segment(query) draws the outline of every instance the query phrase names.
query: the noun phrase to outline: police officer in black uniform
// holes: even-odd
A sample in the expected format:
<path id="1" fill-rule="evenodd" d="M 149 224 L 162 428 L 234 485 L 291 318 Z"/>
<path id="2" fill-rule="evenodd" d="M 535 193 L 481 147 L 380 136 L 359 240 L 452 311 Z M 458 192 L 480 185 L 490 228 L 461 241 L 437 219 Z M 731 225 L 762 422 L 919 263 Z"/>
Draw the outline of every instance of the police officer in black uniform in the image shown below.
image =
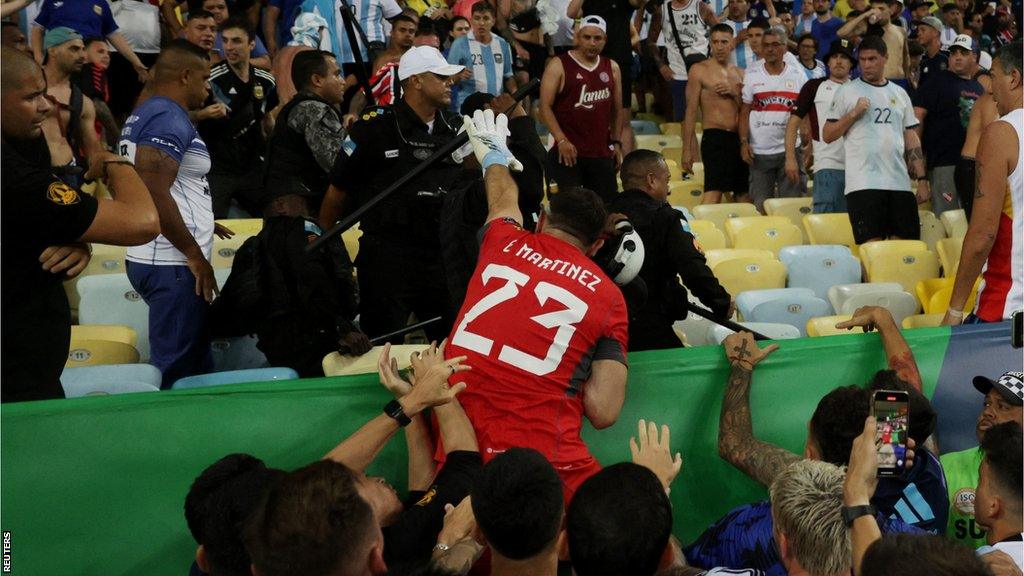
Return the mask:
<path id="1" fill-rule="evenodd" d="M 360 324 L 363 331 L 373 337 L 399 330 L 407 324 L 411 312 L 421 321 L 442 315 L 446 321 L 429 325 L 425 331 L 431 339 L 443 339 L 450 328 L 449 299 L 441 259 L 439 224 L 444 198 L 460 179 L 463 168 L 453 157 L 446 157 L 365 214 L 359 223 L 362 234 L 356 264 L 360 295 Z M 456 136 L 461 126 L 461 118 L 449 114 L 453 76 L 463 70 L 462 66 L 448 64 L 437 49 L 423 45 L 409 50 L 400 59 L 398 75 L 403 87 L 403 97 L 392 106 L 368 107 L 349 132 L 356 147 L 351 154 L 339 153 L 330 176 L 330 186 L 320 210 L 319 220 L 322 227 L 329 228 L 347 212 L 373 198 Z"/>
<path id="2" fill-rule="evenodd" d="M 681 227 L 682 214 L 667 204 L 670 174 L 662 154 L 648 150 L 635 150 L 623 160 L 620 173 L 624 191 L 614 198 L 608 212 L 625 214 L 640 235 L 645 247 L 645 259 L 639 275 L 647 285 L 648 293 L 646 304 L 639 308 L 630 310 L 629 349 L 633 351 L 673 348 L 682 346 L 671 325 L 686 316 L 687 291 L 679 283 L 679 279 L 719 318 L 728 318 L 733 313 L 732 299 L 711 272 L 693 236 Z"/>

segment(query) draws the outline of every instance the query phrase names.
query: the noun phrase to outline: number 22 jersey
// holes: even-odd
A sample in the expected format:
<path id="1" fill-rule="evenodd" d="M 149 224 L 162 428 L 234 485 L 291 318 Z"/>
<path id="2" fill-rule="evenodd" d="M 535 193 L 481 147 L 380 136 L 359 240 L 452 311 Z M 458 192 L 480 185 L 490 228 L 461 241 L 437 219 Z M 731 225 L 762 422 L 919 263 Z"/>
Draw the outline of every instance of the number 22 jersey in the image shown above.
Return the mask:
<path id="1" fill-rule="evenodd" d="M 483 236 L 479 260 L 446 350 L 447 358 L 465 355 L 473 370 L 455 375 L 469 384 L 459 398 L 476 431 L 484 462 L 512 446 L 536 449 L 548 458 L 566 481 L 569 471 L 596 464 L 580 435 L 586 381 L 595 360 L 614 360 L 625 364 L 628 335 L 628 317 L 621 291 L 593 261 L 577 248 L 551 235 L 526 231 L 509 218 L 490 222 Z"/>

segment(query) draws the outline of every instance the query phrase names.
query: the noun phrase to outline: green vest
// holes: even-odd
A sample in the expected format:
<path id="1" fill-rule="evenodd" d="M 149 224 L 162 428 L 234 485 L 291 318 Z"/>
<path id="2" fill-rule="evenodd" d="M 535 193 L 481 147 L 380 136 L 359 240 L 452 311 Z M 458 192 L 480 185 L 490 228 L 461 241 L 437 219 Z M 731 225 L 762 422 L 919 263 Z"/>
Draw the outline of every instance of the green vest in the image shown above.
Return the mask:
<path id="1" fill-rule="evenodd" d="M 951 539 L 965 545 L 976 548 L 986 545 L 986 531 L 975 522 L 974 511 L 975 490 L 979 480 L 979 467 L 984 455 L 979 447 L 969 449 L 940 456 L 940 461 L 946 477 L 950 506 L 946 535 Z"/>

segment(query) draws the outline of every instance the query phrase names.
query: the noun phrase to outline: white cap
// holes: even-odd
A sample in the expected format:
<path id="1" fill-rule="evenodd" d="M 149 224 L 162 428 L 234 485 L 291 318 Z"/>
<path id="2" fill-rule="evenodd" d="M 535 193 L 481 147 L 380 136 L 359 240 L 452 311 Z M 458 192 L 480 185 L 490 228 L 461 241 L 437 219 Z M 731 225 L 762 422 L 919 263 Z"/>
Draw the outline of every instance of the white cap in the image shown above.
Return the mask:
<path id="1" fill-rule="evenodd" d="M 465 66 L 449 64 L 442 55 L 438 49 L 430 46 L 417 46 L 409 49 L 401 57 L 398 69 L 398 77 L 401 82 L 414 75 L 428 72 L 447 77 L 452 76 L 462 71 Z"/>
<path id="2" fill-rule="evenodd" d="M 987 52 L 983 51 L 979 53 L 978 62 L 979 67 L 987 71 L 991 70 L 993 62 L 992 56 Z"/>
<path id="3" fill-rule="evenodd" d="M 958 34 L 955 38 L 949 48 L 958 47 L 968 51 L 975 52 L 976 42 L 972 36 L 965 34 Z"/>
<path id="4" fill-rule="evenodd" d="M 590 15 L 582 18 L 579 23 L 579 28 L 581 29 L 585 27 L 595 27 L 599 29 L 604 33 L 607 34 L 607 25 L 605 20 L 601 17 L 597 15 Z"/>

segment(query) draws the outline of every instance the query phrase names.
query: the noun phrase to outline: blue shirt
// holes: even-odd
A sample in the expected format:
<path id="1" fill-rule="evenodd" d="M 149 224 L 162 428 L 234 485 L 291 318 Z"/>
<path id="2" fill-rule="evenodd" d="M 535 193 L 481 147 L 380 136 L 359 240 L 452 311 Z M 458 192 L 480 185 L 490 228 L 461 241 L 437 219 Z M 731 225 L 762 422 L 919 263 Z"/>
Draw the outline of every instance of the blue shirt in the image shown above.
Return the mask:
<path id="1" fill-rule="evenodd" d="M 292 39 L 291 29 L 298 14 L 301 13 L 302 0 L 269 0 L 268 4 L 278 8 L 281 12 L 277 25 L 277 39 L 279 47 L 285 47 Z"/>
<path id="2" fill-rule="evenodd" d="M 458 113 L 464 100 L 475 92 L 483 92 L 497 96 L 502 93 L 504 79 L 513 75 L 510 48 L 507 42 L 496 34 L 492 34 L 491 43 L 484 44 L 472 38 L 472 32 L 453 41 L 447 60 L 451 63 L 465 66 L 474 76 L 459 83 L 457 95 L 453 93 L 452 109 Z"/>
<path id="3" fill-rule="evenodd" d="M 816 18 L 812 24 L 811 34 L 817 41 L 819 47 L 816 56 L 817 60 L 826 61 L 826 56 L 830 50 L 831 44 L 834 40 L 838 39 L 838 31 L 843 25 L 845 21 L 832 15 L 831 19 L 823 23 Z"/>
<path id="4" fill-rule="evenodd" d="M 109 3 L 105 0 L 45 0 L 35 20 L 35 24 L 47 30 L 58 27 L 67 27 L 73 29 L 85 38 L 104 38 L 117 31 L 118 27 L 113 17 Z"/>

